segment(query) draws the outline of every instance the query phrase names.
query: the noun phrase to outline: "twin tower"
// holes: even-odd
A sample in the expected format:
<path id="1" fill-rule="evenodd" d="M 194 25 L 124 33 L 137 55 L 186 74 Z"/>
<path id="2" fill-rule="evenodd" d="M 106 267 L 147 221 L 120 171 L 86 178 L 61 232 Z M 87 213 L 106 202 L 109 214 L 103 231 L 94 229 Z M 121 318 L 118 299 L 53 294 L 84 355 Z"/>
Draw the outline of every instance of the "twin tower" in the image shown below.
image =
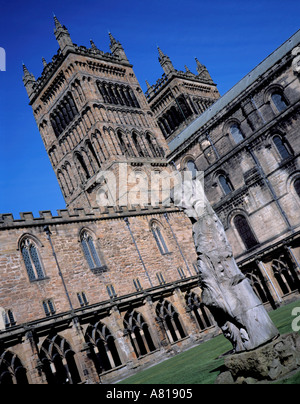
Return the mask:
<path id="1" fill-rule="evenodd" d="M 159 60 L 164 71 L 163 77 L 152 86 L 147 82 L 148 91 L 144 94 L 121 44 L 110 34 L 110 54 L 99 50 L 92 40 L 90 48 L 74 44 L 67 29 L 54 16 L 55 28 L 54 33 L 59 45 L 58 51 L 49 64 L 43 59 L 44 68 L 41 76 L 37 80 L 23 64 L 23 80 L 38 127 L 67 205 L 71 208 L 87 208 L 97 206 L 96 197 L 100 187 L 109 192 L 101 182 L 98 175 L 99 171 L 112 171 L 118 178 L 126 162 L 129 176 L 139 178 L 141 171 L 150 178 L 153 171 L 158 173 L 162 170 L 174 170 L 168 163 L 168 142 L 181 132 L 184 128 L 219 98 L 219 93 L 206 68 L 197 60 L 197 76 L 186 67 L 186 72 L 176 70 L 170 59 L 159 48 Z"/>

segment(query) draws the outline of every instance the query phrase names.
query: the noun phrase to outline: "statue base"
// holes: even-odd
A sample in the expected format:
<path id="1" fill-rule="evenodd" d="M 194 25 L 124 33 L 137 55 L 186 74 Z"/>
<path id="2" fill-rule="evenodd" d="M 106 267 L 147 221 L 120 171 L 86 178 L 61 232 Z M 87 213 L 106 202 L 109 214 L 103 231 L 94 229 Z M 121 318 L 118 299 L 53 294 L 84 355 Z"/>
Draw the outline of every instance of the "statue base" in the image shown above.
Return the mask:
<path id="1" fill-rule="evenodd" d="M 225 358 L 225 364 L 221 372 L 216 381 L 216 384 L 245 384 L 266 383 L 286 378 L 295 371 L 300 370 L 300 336 L 297 332 L 280 336 L 275 340 L 252 351 L 231 355 Z"/>

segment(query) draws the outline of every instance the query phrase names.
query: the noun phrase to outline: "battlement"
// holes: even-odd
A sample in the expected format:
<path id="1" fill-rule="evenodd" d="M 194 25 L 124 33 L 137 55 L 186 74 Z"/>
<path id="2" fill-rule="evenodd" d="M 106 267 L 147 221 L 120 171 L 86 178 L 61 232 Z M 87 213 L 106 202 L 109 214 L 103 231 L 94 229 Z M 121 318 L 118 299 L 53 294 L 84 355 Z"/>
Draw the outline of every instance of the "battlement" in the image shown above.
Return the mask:
<path id="1" fill-rule="evenodd" d="M 57 210 L 57 216 L 53 216 L 51 211 L 39 211 L 39 217 L 34 217 L 33 212 L 20 212 L 20 219 L 15 219 L 12 213 L 0 214 L 0 231 L 6 229 L 20 227 L 42 225 L 50 224 L 50 225 L 93 220 L 103 220 L 128 217 L 147 215 L 170 213 L 180 211 L 174 205 L 164 206 L 160 204 L 156 206 L 147 205 L 143 206 L 138 205 L 120 206 L 97 207 L 86 209 L 81 208 Z"/>

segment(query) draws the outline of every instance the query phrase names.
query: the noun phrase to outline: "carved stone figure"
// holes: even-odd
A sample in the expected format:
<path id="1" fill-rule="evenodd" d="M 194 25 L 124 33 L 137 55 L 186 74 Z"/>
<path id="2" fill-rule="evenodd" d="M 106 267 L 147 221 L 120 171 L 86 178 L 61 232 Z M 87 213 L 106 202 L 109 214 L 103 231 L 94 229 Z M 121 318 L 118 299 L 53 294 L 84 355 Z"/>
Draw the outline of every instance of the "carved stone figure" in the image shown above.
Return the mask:
<path id="1" fill-rule="evenodd" d="M 185 211 L 193 223 L 193 235 L 197 253 L 202 292 L 202 301 L 208 307 L 225 336 L 232 344 L 235 352 L 239 352 L 252 350 L 270 341 L 280 334 L 271 320 L 262 303 L 254 292 L 248 280 L 239 269 L 234 259 L 232 249 L 227 239 L 223 225 L 209 203 L 203 192 L 201 181 L 194 181 L 184 181 L 183 185 L 175 187 L 172 198 L 177 206 Z"/>

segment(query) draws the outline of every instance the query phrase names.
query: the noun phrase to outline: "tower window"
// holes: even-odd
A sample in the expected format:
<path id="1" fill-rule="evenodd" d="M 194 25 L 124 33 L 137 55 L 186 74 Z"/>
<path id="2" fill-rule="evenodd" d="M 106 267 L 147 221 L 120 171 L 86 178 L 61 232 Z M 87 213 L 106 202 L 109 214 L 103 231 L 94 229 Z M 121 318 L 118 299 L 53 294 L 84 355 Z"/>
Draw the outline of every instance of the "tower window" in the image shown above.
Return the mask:
<path id="1" fill-rule="evenodd" d="M 242 215 L 237 215 L 234 220 L 234 223 L 237 230 L 247 250 L 249 250 L 253 248 L 258 245 L 258 243 L 254 234 L 250 226 L 246 217 Z"/>

